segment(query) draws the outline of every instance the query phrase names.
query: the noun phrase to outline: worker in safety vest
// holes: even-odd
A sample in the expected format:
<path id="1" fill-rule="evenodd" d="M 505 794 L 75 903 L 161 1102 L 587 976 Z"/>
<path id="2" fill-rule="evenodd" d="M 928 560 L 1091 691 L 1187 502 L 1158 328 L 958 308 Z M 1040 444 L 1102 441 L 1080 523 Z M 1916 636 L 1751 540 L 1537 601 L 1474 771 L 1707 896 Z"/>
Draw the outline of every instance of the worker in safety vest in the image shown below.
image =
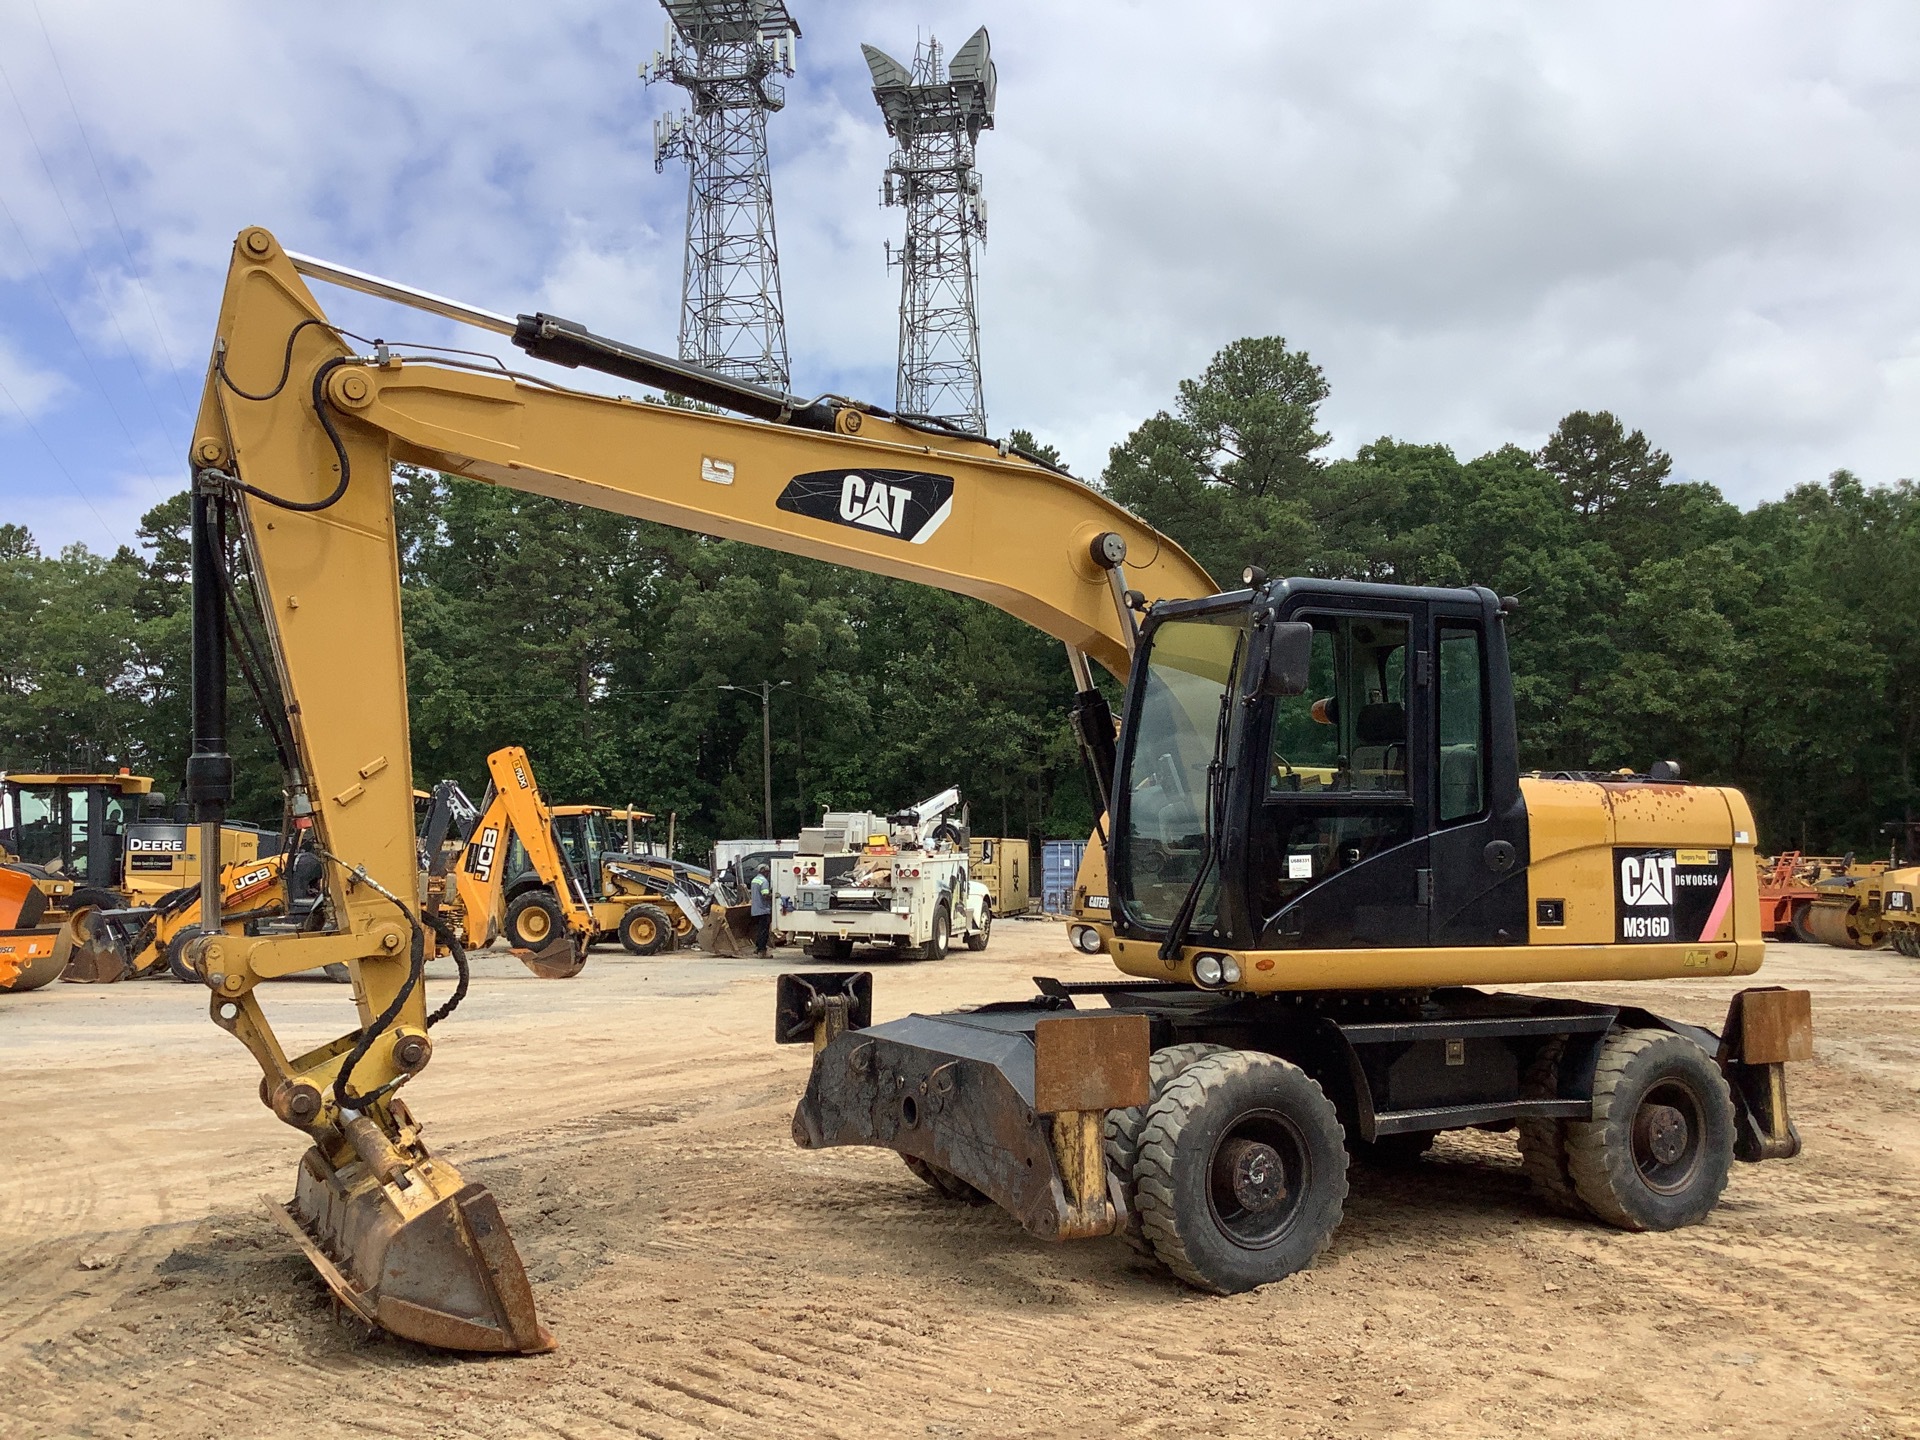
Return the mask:
<path id="1" fill-rule="evenodd" d="M 772 920 L 772 895 L 769 871 L 763 867 L 756 871 L 749 887 L 750 897 L 750 914 L 753 924 L 757 956 L 764 958 L 769 956 Z"/>

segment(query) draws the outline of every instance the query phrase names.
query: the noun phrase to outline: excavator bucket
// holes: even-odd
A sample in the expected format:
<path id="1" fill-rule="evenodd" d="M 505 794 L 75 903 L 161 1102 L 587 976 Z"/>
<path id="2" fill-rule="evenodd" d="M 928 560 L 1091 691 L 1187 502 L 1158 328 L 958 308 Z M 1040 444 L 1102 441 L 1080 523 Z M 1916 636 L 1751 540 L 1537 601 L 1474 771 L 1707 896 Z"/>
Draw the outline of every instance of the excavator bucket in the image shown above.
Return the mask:
<path id="1" fill-rule="evenodd" d="M 572 934 L 564 930 L 556 930 L 545 943 L 536 949 L 514 948 L 511 953 L 540 978 L 557 979 L 571 978 L 581 972 L 586 962 L 586 947 L 578 942 Z"/>
<path id="2" fill-rule="evenodd" d="M 359 1159 L 335 1170 L 316 1147 L 303 1157 L 293 1201 L 284 1204 L 268 1198 L 271 1213 L 303 1250 L 341 1304 L 365 1322 L 406 1340 L 449 1350 L 486 1353 L 539 1353 L 555 1349 L 554 1337 L 540 1324 L 526 1272 L 493 1198 L 483 1185 L 464 1182 L 452 1166 L 432 1158 L 387 1171 L 387 1180 Z"/>
<path id="3" fill-rule="evenodd" d="M 67 963 L 61 975 L 63 981 L 78 983 L 113 983 L 128 977 L 132 968 L 123 940 L 117 930 L 106 921 L 100 911 L 90 907 L 76 910 L 67 921 L 67 928 L 71 933 L 71 947 Z"/>

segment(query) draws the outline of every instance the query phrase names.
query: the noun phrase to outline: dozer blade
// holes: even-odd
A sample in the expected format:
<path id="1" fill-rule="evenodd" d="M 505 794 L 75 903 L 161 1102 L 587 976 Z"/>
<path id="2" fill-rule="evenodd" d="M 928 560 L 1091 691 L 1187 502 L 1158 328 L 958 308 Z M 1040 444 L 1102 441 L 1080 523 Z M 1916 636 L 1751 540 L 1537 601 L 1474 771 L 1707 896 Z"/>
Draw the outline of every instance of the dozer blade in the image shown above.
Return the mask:
<path id="1" fill-rule="evenodd" d="M 571 933 L 557 929 L 554 934 L 544 945 L 534 950 L 515 948 L 510 952 L 540 978 L 557 979 L 571 978 L 581 972 L 586 962 L 586 948 L 577 944 Z"/>
<path id="2" fill-rule="evenodd" d="M 132 968 L 120 937 L 93 909 L 82 909 L 74 913 L 67 922 L 72 941 L 67 963 L 60 977 L 63 981 L 75 983 L 113 983 L 128 977 Z"/>
<path id="3" fill-rule="evenodd" d="M 464 1182 L 454 1168 L 439 1159 L 424 1159 L 384 1183 L 360 1161 L 333 1171 L 317 1147 L 303 1156 L 294 1199 L 286 1205 L 267 1198 L 271 1213 L 297 1242 L 339 1301 L 365 1322 L 401 1338 L 442 1349 L 487 1353 L 541 1353 L 556 1348 L 553 1336 L 540 1324 L 524 1267 L 491 1194 L 481 1184 Z"/>

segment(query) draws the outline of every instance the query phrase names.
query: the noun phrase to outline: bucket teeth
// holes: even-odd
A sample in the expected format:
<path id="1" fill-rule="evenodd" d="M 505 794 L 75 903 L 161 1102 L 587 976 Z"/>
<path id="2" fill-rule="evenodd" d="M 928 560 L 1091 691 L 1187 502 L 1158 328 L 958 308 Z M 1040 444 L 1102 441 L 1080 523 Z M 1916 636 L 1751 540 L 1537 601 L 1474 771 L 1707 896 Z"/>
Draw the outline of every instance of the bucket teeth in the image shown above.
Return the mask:
<path id="1" fill-rule="evenodd" d="M 426 1158 L 384 1185 L 358 1161 L 334 1171 L 316 1148 L 305 1155 L 292 1203 L 268 1202 L 277 1221 L 300 1246 L 337 1298 L 362 1321 L 404 1339 L 441 1349 L 483 1353 L 540 1353 L 554 1348 L 554 1338 L 540 1323 L 524 1267 L 494 1200 L 483 1185 L 463 1182 L 452 1166 Z"/>

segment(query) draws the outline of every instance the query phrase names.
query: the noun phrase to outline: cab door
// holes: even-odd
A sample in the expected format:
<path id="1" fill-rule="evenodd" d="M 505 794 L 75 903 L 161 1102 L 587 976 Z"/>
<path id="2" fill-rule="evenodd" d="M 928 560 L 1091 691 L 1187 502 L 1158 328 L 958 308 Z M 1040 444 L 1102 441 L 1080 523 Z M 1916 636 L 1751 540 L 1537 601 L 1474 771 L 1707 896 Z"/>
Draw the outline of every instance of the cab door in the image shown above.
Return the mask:
<path id="1" fill-rule="evenodd" d="M 1249 838 L 1245 891 L 1251 924 L 1262 948 L 1398 948 L 1429 944 L 1432 872 L 1427 838 L 1434 752 L 1421 738 L 1430 733 L 1430 687 L 1424 684 L 1429 617 L 1426 601 L 1310 594 L 1283 617 L 1314 626 L 1307 693 L 1267 701 L 1266 745 Z"/>
<path id="2" fill-rule="evenodd" d="M 1481 946 L 1526 942 L 1527 938 L 1527 830 L 1524 803 L 1519 796 L 1504 641 L 1498 620 L 1479 608 L 1435 604 L 1430 620 L 1433 731 L 1430 742 L 1432 944 Z"/>

